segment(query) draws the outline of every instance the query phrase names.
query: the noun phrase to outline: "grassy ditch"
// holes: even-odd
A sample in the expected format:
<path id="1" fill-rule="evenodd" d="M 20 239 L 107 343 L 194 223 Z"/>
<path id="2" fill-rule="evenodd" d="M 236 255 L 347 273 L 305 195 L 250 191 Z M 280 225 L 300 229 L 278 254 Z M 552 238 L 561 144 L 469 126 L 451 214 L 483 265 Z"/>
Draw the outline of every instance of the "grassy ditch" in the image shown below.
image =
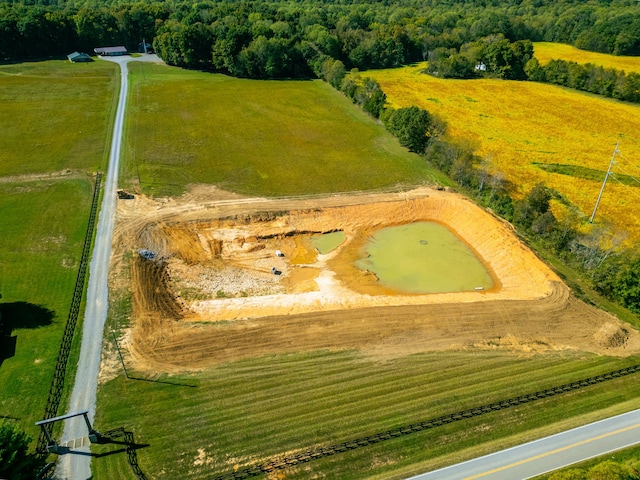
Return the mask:
<path id="1" fill-rule="evenodd" d="M 527 356 L 486 351 L 419 354 L 382 363 L 354 352 L 322 352 L 270 357 L 224 365 L 193 376 L 158 377 L 150 380 L 126 380 L 122 374 L 106 382 L 99 391 L 98 430 L 122 427 L 135 433 L 136 443 L 147 445 L 136 451 L 141 469 L 150 478 L 177 478 L 206 479 L 302 450 L 338 443 L 424 420 L 603 373 L 638 362 L 639 358 L 623 360 L 568 352 L 542 356 Z M 397 478 L 499 448 L 629 408 L 627 403 L 634 400 L 637 379 L 632 376 L 573 392 L 383 442 L 307 463 L 283 471 L 287 478 Z M 111 478 L 127 471 L 125 454 L 95 458 L 93 465 L 95 478 Z M 119 447 L 109 444 L 94 450 L 102 454 Z"/>
<path id="2" fill-rule="evenodd" d="M 539 168 L 551 173 L 555 173 L 576 178 L 580 178 L 591 181 L 602 181 L 606 175 L 606 172 L 575 165 L 547 164 L 538 164 Z M 615 174 L 615 181 L 620 184 L 633 187 L 640 186 L 640 179 L 630 175 L 620 174 Z M 637 175 L 640 176 L 640 171 Z"/>
<path id="3" fill-rule="evenodd" d="M 276 196 L 366 190 L 444 180 L 441 174 L 428 169 L 419 156 L 407 152 L 382 126 L 357 108 L 345 97 L 322 81 L 261 81 L 241 79 L 156 65 L 132 63 L 130 67 L 132 77 L 125 149 L 124 181 L 146 193 L 161 195 L 177 195 L 191 183 L 210 183 L 232 191 L 254 195 Z"/>
<path id="4" fill-rule="evenodd" d="M 593 468 L 597 468 L 602 462 L 614 463 L 627 468 L 632 472 L 637 472 L 640 467 L 640 447 L 632 447 L 618 451 L 611 452 L 604 456 L 595 458 L 587 461 L 578 463 L 556 472 L 534 477 L 537 480 L 552 480 L 550 479 L 560 480 L 563 478 L 571 479 L 588 478 L 588 472 Z M 638 477 L 626 477 L 618 475 L 610 478 L 631 479 Z M 593 478 L 598 478 L 593 472 Z M 574 472 L 572 477 L 569 471 Z M 561 476 L 566 473 L 566 477 Z"/>

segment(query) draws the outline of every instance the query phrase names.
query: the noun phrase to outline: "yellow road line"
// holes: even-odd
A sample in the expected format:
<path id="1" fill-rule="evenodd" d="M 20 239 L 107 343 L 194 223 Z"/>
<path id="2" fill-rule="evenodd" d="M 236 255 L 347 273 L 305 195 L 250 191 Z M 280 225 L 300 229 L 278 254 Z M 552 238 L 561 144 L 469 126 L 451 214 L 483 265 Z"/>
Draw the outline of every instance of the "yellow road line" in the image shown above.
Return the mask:
<path id="1" fill-rule="evenodd" d="M 530 462 L 564 451 L 611 436 L 640 427 L 640 423 L 634 425 L 598 436 L 570 445 L 523 460 L 479 474 L 464 479 L 467 480 L 471 480 L 487 476 L 488 475 L 502 471 Z"/>

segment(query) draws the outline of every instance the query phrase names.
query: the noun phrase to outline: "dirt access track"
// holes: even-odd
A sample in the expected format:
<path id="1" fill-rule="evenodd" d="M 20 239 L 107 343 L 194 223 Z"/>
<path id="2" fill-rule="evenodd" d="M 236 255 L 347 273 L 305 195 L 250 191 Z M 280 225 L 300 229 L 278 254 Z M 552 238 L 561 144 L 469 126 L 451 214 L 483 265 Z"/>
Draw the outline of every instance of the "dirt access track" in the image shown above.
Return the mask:
<path id="1" fill-rule="evenodd" d="M 133 297 L 132 327 L 124 342 L 136 368 L 164 372 L 197 369 L 223 362 L 266 355 L 324 349 L 360 350 L 363 354 L 384 359 L 425 351 L 500 348 L 528 352 L 573 350 L 623 356 L 640 352 L 639 332 L 615 318 L 576 299 L 565 284 L 517 238 L 509 225 L 457 194 L 424 187 L 403 193 L 352 194 L 307 198 L 271 199 L 241 197 L 209 186 L 196 186 L 180 198 L 153 200 L 142 196 L 120 201 L 114 243 L 111 288 L 131 290 Z M 494 277 L 494 287 L 488 290 L 428 295 L 397 294 L 378 286 L 375 277 L 352 266 L 364 242 L 376 228 L 417 221 L 434 221 L 445 225 L 473 249 Z M 347 238 L 337 249 L 320 256 L 310 243 L 310 235 L 342 230 Z M 140 257 L 138 250 L 147 248 L 157 254 L 153 260 Z"/>

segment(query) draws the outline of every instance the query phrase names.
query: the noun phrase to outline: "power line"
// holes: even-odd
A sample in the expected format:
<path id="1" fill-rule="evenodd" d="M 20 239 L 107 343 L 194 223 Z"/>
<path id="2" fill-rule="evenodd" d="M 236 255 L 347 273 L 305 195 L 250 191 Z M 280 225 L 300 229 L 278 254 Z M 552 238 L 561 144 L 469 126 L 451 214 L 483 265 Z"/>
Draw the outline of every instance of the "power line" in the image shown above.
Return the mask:
<path id="1" fill-rule="evenodd" d="M 625 157 L 621 154 L 620 154 L 617 156 L 626 162 L 627 162 L 627 166 L 632 167 L 639 171 L 640 173 L 640 166 L 636 165 L 629 159 Z M 619 166 L 619 163 L 618 164 Z"/>
<path id="2" fill-rule="evenodd" d="M 629 190 L 627 191 L 630 193 L 640 198 L 640 194 L 635 191 L 634 188 L 636 187 L 629 187 L 631 186 L 625 184 L 615 177 L 615 175 L 611 175 L 612 180 L 616 182 L 623 187 L 624 187 Z"/>
<path id="3" fill-rule="evenodd" d="M 608 179 L 611 175 L 611 170 L 614 163 L 615 157 L 618 152 L 619 141 L 618 141 L 615 148 L 611 159 L 601 188 L 593 211 L 591 216 L 589 222 L 592 223 L 596 214 L 606 183 Z"/>
<path id="4" fill-rule="evenodd" d="M 623 170 L 621 170 L 621 173 L 625 175 L 625 180 L 628 182 L 634 182 L 638 184 L 640 187 L 640 179 L 634 176 Z M 612 173 L 612 177 L 616 177 L 616 173 Z M 622 183 L 622 182 L 619 178 L 615 180 L 619 181 L 618 182 Z M 632 186 L 634 185 L 629 185 Z"/>

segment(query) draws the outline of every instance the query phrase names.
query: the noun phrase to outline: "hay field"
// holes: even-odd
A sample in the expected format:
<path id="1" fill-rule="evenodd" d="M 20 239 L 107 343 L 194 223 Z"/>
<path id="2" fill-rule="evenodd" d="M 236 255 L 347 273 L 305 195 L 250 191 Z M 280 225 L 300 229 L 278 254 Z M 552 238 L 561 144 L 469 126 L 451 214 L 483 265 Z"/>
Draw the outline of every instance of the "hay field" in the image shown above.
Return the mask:
<path id="1" fill-rule="evenodd" d="M 257 195 L 292 195 L 374 189 L 402 184 L 413 184 L 434 181 L 438 174 L 430 171 L 417 155 L 407 152 L 383 127 L 322 81 L 263 81 L 231 78 L 223 75 L 191 71 L 165 66 L 133 63 L 130 67 L 132 79 L 125 152 L 126 176 L 135 189 L 139 185 L 144 193 L 178 195 L 191 183 L 209 183 L 234 192 Z"/>
<path id="2" fill-rule="evenodd" d="M 421 73 L 424 63 L 398 69 L 365 72 L 380 83 L 391 106 L 396 108 L 416 105 L 440 116 L 448 122 L 448 137 L 471 144 L 494 172 L 502 172 L 515 186 L 515 197 L 522 196 L 537 183 L 543 182 L 564 195 L 588 217 L 593 210 L 602 182 L 548 172 L 535 164 L 541 164 L 586 167 L 600 172 L 603 180 L 616 143 L 620 140 L 619 153 L 613 172 L 640 178 L 640 106 L 621 102 L 546 84 L 485 79 L 477 80 L 443 80 Z M 614 176 L 608 184 L 599 207 L 596 221 L 613 223 L 620 231 L 628 231 L 630 240 L 640 241 L 640 219 L 638 203 L 640 199 L 640 182 L 635 186 L 621 184 Z"/>
<path id="3" fill-rule="evenodd" d="M 633 72 L 640 73 L 640 57 L 628 56 L 617 56 L 581 50 L 570 45 L 548 42 L 534 42 L 534 48 L 535 56 L 542 65 L 544 65 L 553 59 L 558 59 L 567 61 L 571 61 L 582 64 L 588 63 L 614 69 L 623 70 L 628 73 Z"/>

